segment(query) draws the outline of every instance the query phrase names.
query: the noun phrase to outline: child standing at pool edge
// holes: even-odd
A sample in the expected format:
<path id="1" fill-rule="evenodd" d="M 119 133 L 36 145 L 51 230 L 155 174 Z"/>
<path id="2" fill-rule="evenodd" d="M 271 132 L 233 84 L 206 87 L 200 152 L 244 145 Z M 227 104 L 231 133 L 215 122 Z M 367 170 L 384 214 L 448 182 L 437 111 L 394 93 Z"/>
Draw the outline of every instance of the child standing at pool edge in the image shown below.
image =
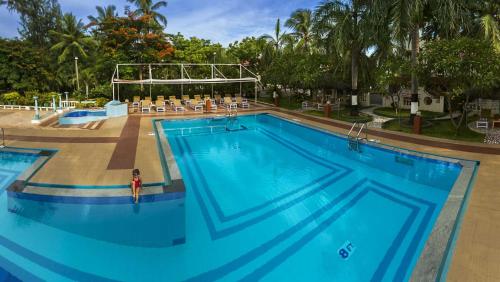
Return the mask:
<path id="1" fill-rule="evenodd" d="M 132 180 L 131 185 L 133 197 L 135 203 L 138 203 L 139 195 L 140 191 L 142 187 L 142 183 L 139 169 L 134 169 L 132 172 Z"/>

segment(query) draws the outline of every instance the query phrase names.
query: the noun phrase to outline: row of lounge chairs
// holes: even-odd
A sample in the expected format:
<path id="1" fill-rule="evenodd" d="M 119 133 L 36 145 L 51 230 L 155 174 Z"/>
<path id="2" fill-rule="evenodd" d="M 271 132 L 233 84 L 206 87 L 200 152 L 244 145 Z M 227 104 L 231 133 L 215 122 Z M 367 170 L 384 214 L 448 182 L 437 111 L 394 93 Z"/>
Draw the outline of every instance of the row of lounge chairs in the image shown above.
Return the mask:
<path id="1" fill-rule="evenodd" d="M 218 105 L 230 109 L 237 109 L 238 107 L 245 108 L 249 108 L 248 100 L 238 95 L 235 97 L 229 97 L 227 96 L 222 98 L 221 95 L 215 95 L 213 99 L 207 95 L 202 100 L 201 95 L 194 95 L 194 99 L 190 99 L 189 95 L 183 95 L 181 100 L 174 96 L 169 96 L 168 100 L 165 100 L 164 96 L 158 96 L 156 101 L 153 102 L 150 97 L 145 97 L 145 99 L 141 100 L 140 96 L 134 96 L 132 104 L 132 107 L 139 110 L 143 113 L 152 111 L 152 108 L 155 108 L 157 112 L 165 112 L 168 105 L 172 111 L 184 111 L 189 108 L 197 112 L 202 112 L 208 105 L 207 100 L 211 101 L 209 111 L 217 111 Z"/>

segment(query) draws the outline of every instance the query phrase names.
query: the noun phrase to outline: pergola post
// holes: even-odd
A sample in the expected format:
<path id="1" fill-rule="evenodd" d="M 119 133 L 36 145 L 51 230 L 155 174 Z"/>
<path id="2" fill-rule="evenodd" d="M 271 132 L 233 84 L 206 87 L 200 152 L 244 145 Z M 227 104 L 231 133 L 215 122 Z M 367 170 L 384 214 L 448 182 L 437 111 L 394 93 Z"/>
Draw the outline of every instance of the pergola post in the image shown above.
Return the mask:
<path id="1" fill-rule="evenodd" d="M 239 71 L 240 75 L 239 74 L 240 81 L 242 78 L 242 66 L 240 63 L 239 67 Z M 241 80 L 239 84 L 240 87 L 239 92 L 241 98 L 242 92 L 242 84 Z"/>
<path id="2" fill-rule="evenodd" d="M 118 84 L 117 87 L 118 101 L 120 101 L 120 84 Z M 119 79 L 119 68 L 118 64 L 116 69 L 117 75 L 117 79 Z M 115 97 L 113 93 L 113 100 L 115 100 Z M 114 92 L 114 89 L 113 90 Z"/>
<path id="3" fill-rule="evenodd" d="M 184 86 L 183 82 L 184 76 L 184 66 L 185 65 L 181 64 L 181 81 L 182 79 L 181 86 L 181 97 L 180 97 L 181 99 L 184 94 Z"/>
<path id="4" fill-rule="evenodd" d="M 152 71 L 151 64 L 148 65 L 149 73 L 149 78 L 150 82 L 149 89 L 150 98 L 152 101 Z"/>
<path id="5" fill-rule="evenodd" d="M 255 103 L 257 103 L 258 97 L 257 99 L 258 91 L 257 81 L 256 79 L 254 86 L 255 96 L 254 94 Z"/>
<path id="6" fill-rule="evenodd" d="M 211 78 L 213 81 L 214 77 L 214 66 L 215 68 L 214 64 L 211 64 Z M 214 96 L 214 86 L 212 82 L 211 84 L 211 98 L 215 97 Z"/>

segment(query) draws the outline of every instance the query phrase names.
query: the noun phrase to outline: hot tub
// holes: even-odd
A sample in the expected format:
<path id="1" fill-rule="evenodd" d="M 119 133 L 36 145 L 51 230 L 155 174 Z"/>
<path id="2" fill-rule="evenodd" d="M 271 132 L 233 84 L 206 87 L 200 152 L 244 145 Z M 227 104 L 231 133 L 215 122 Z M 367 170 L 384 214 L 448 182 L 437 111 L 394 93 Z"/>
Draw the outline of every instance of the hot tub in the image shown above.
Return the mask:
<path id="1" fill-rule="evenodd" d="M 63 115 L 63 116 L 59 118 L 59 124 L 82 124 L 90 122 L 95 121 L 106 119 L 108 118 L 108 117 L 105 110 L 75 110 L 67 113 Z"/>

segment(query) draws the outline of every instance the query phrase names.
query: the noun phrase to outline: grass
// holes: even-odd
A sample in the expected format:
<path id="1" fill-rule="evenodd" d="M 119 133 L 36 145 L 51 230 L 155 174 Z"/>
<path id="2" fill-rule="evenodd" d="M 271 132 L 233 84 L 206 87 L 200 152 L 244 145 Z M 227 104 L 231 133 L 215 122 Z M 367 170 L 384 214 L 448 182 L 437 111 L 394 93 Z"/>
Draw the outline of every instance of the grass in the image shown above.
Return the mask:
<path id="1" fill-rule="evenodd" d="M 351 116 L 350 113 L 350 109 L 346 108 L 345 108 L 340 111 L 340 115 L 338 111 L 334 111 L 330 114 L 330 118 L 347 122 L 351 122 L 352 123 L 357 122 L 364 123 L 369 122 L 373 120 L 373 117 L 359 112 L 359 116 Z M 304 113 L 316 116 L 321 116 L 321 117 L 325 116 L 323 111 L 313 110 L 305 110 Z"/>
<path id="2" fill-rule="evenodd" d="M 398 116 L 393 108 L 389 107 L 381 107 L 374 109 L 374 111 L 373 112 L 377 115 L 385 117 L 394 118 L 398 118 Z M 421 111 L 421 115 L 425 118 L 430 119 L 441 117 L 442 117 L 448 114 L 444 113 L 441 113 L 426 111 Z M 402 118 L 408 118 L 410 115 L 410 110 L 405 109 L 401 109 L 400 112 Z"/>
<path id="3" fill-rule="evenodd" d="M 294 97 L 293 96 L 291 100 L 290 101 L 288 97 L 281 97 L 280 102 L 280 107 L 283 108 L 287 109 L 292 110 L 300 109 L 303 103 L 296 101 Z M 271 97 L 263 97 L 258 99 L 260 100 L 260 101 L 272 104 L 274 104 L 274 99 Z"/>
<path id="4" fill-rule="evenodd" d="M 427 127 L 422 129 L 422 135 L 446 139 L 456 140 L 460 141 L 477 142 L 484 142 L 485 135 L 476 132 L 471 130 L 464 124 L 459 130 L 458 134 L 455 137 L 456 129 L 452 124 L 450 120 L 443 120 L 441 121 L 432 121 L 432 126 Z M 383 128 L 389 130 L 403 132 L 408 133 L 412 133 L 412 129 L 408 126 L 400 126 L 398 120 L 392 120 L 383 124 Z"/>

